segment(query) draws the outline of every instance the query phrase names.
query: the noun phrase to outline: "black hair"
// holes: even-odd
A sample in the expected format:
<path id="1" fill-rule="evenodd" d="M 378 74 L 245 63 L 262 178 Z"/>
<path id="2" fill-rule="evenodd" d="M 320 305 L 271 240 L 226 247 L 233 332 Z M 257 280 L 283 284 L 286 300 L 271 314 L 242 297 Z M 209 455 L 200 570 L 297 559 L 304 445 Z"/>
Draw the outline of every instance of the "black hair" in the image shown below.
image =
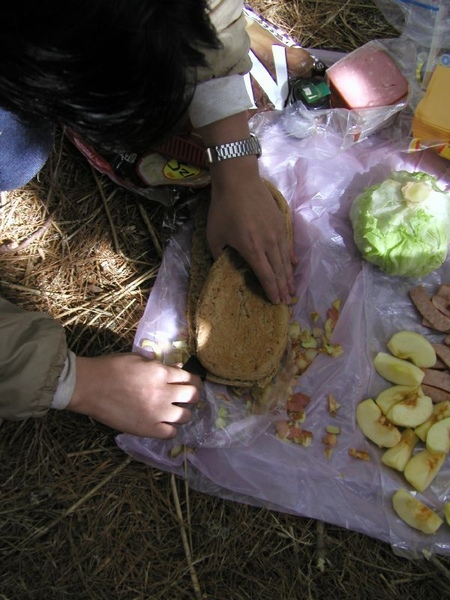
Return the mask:
<path id="1" fill-rule="evenodd" d="M 23 0 L 11 0 L 0 7 L 1 28 L 0 41 L 0 105 L 26 120 L 37 118 L 64 125 L 78 132 L 87 140 L 100 147 L 123 151 L 138 150 L 164 139 L 180 121 L 188 106 L 195 88 L 195 68 L 206 64 L 202 51 L 206 48 L 219 48 L 220 44 L 208 16 L 207 0 L 36 0 L 30 3 Z"/>

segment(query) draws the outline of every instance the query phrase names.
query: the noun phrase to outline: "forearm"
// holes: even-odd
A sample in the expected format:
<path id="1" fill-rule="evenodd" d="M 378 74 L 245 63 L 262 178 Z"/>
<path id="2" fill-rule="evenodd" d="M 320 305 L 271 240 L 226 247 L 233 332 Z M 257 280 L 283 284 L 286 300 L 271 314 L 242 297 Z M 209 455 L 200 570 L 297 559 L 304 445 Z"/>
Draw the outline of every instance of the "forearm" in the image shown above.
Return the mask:
<path id="1" fill-rule="evenodd" d="M 248 121 L 248 116 L 246 111 L 244 111 L 221 119 L 204 126 L 197 130 L 202 137 L 206 147 L 229 142 L 244 140 L 250 137 L 250 129 Z"/>
<path id="2" fill-rule="evenodd" d="M 249 154 L 232 158 L 228 156 L 229 146 L 225 153 L 223 148 L 214 158 L 220 159 L 210 165 L 211 181 L 211 202 L 209 210 L 207 232 L 208 240 L 213 256 L 217 257 L 225 246 L 232 246 L 245 258 L 256 274 L 268 297 L 273 303 L 288 302 L 295 289 L 292 266 L 295 262 L 292 245 L 287 238 L 283 218 L 271 194 L 260 177 L 257 154 Z M 202 127 L 200 131 L 206 147 L 216 146 L 246 140 L 251 136 L 246 113 L 242 112 Z M 246 145 L 241 145 L 241 152 L 251 152 L 259 149 Z"/>
<path id="3" fill-rule="evenodd" d="M 228 159 L 214 163 L 209 166 L 211 175 L 212 189 L 225 186 L 231 193 L 233 189 L 241 190 L 245 187 L 251 187 L 259 177 L 258 157 L 254 154 L 237 158 Z M 203 139 L 205 146 L 213 146 L 232 142 L 245 140 L 250 137 L 250 129 L 246 112 L 242 112 L 210 124 L 198 130 Z"/>

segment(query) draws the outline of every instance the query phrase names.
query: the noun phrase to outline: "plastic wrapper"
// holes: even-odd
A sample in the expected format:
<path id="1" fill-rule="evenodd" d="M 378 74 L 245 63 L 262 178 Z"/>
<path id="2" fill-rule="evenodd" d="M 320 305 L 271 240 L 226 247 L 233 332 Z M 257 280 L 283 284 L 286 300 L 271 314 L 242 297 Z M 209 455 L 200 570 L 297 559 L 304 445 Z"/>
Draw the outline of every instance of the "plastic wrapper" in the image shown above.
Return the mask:
<path id="1" fill-rule="evenodd" d="M 297 298 L 291 318 L 307 327 L 313 313 L 322 317 L 337 298 L 341 303 L 341 312 L 331 340 L 344 350 L 339 357 L 319 355 L 300 378 L 297 391 L 310 395 L 303 427 L 314 434 L 308 447 L 278 439 L 274 423 L 285 416 L 286 389 L 282 384 L 264 410 L 247 395 L 210 383 L 204 384 L 202 400 L 193 413 L 192 422 L 180 428 L 176 438 L 167 442 L 121 434 L 116 442 L 126 452 L 149 465 L 187 477 L 192 488 L 227 499 L 317 519 L 360 532 L 391 544 L 396 552 L 415 557 L 425 552 L 450 554 L 450 534 L 446 523 L 432 536 L 422 534 L 403 523 L 392 510 L 392 495 L 399 486 L 410 489 L 403 477 L 380 463 L 381 451 L 365 438 L 355 423 L 355 405 L 391 385 L 375 373 L 372 361 L 377 352 L 385 349 L 390 336 L 400 329 L 410 329 L 442 340 L 423 326 L 407 292 L 420 281 L 430 293 L 441 283 L 450 281 L 450 259 L 437 271 L 420 280 L 389 277 L 362 260 L 354 244 L 349 212 L 353 198 L 364 188 L 379 182 L 396 169 L 422 170 L 436 176 L 446 188 L 450 185 L 450 163 L 429 150 L 408 153 L 408 140 L 385 130 L 349 148 L 342 148 L 341 135 L 312 136 L 301 139 L 289 133 L 284 112 L 258 114 L 252 124 L 262 141 L 261 173 L 279 188 L 289 203 L 293 215 L 295 235 Z M 180 342 L 187 337 L 185 312 L 190 259 L 190 227 L 186 227 L 171 240 L 135 338 L 135 352 L 147 352 L 141 347 L 143 338 L 164 346 L 164 356 L 175 362 L 181 359 Z M 431 486 L 419 497 L 442 515 L 443 502 L 450 500 L 448 460 Z M 331 456 L 327 456 L 322 439 L 327 425 L 338 425 L 342 430 Z M 349 456 L 349 448 L 367 451 L 372 459 L 366 462 Z M 341 405 L 334 417 L 329 412 L 327 398 L 331 393 Z"/>
<path id="2" fill-rule="evenodd" d="M 422 95 L 416 74 L 416 67 L 417 61 L 415 44 L 410 40 L 406 38 L 390 40 L 375 40 L 367 43 L 360 50 L 364 49 L 371 50 L 380 49 L 387 53 L 395 62 L 408 82 L 409 91 L 406 97 L 391 105 L 360 109 L 332 108 L 316 108 L 312 109 L 300 101 L 290 102 L 291 91 L 297 80 L 290 80 L 289 85 L 290 90 L 286 94 L 286 100 L 287 108 L 282 111 L 289 122 L 287 127 L 293 135 L 302 138 L 317 134 L 326 135 L 340 136 L 342 148 L 346 148 L 361 141 L 376 132 L 395 123 L 399 118 L 400 114 L 416 104 Z M 348 55 L 336 52 L 315 49 L 310 51 L 329 68 L 339 61 L 345 60 Z M 269 110 L 264 102 L 260 105 L 259 111 Z M 325 79 L 323 76 L 317 80 Z"/>
<path id="3" fill-rule="evenodd" d="M 423 0 L 419 1 L 403 0 L 375 0 L 375 3 L 388 21 L 401 33 L 415 41 L 418 46 L 423 46 L 429 48 L 433 42 L 433 38 L 440 37 L 442 47 L 450 48 L 450 13 L 447 0 Z"/>
<path id="4" fill-rule="evenodd" d="M 397 144 L 409 139 L 409 151 L 421 151 L 430 148 L 448 158 L 448 140 L 446 136 L 441 137 L 431 136 L 421 139 L 411 136 L 411 125 L 413 114 L 425 93 L 422 87 L 429 50 L 419 45 L 407 35 L 403 35 L 398 38 L 368 42 L 364 47 L 381 48 L 391 56 L 407 80 L 409 89 L 408 96 L 395 104 L 388 106 L 360 109 L 330 108 L 310 110 L 300 101 L 287 106 L 283 112 L 286 128 L 292 135 L 302 138 L 314 136 L 340 138 L 340 148 L 347 148 L 362 141 L 374 134 L 386 129 L 388 138 Z M 319 50 L 315 50 L 316 55 L 329 66 L 340 60 L 345 60 L 347 55 Z M 449 63 L 446 57 L 445 64 Z"/>
<path id="5" fill-rule="evenodd" d="M 385 17 L 400 33 L 402 39 L 412 41 L 416 49 L 416 68 L 422 91 L 427 89 L 433 70 L 445 54 L 450 52 L 450 8 L 448 0 L 425 0 L 421 1 L 401 0 L 376 0 L 376 4 Z"/>
<path id="6" fill-rule="evenodd" d="M 173 142 L 173 147 L 163 146 L 141 153 L 120 154 L 113 151 L 101 150 L 86 141 L 76 132 L 66 128 L 65 133 L 93 168 L 110 178 L 114 183 L 147 199 L 172 208 L 189 200 L 194 189 L 200 189 L 205 187 L 210 183 L 209 173 L 203 164 L 203 151 L 196 140 L 190 140 L 189 134 L 180 134 L 167 143 Z M 181 151 L 177 157 L 173 151 L 181 146 Z M 188 161 L 187 156 L 197 159 L 192 163 Z"/>

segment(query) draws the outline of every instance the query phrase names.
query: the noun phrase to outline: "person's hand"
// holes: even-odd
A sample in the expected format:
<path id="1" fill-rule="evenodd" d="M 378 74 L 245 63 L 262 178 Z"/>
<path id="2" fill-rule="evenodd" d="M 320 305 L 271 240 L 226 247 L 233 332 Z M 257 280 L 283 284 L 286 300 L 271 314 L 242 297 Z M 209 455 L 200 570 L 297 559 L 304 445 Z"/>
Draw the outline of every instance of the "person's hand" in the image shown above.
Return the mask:
<path id="1" fill-rule="evenodd" d="M 292 296 L 295 292 L 293 273 L 293 265 L 297 263 L 292 245 L 288 240 L 283 216 L 259 174 L 258 160 L 255 155 L 227 159 L 210 165 L 211 183 L 211 201 L 208 218 L 207 231 L 208 242 L 214 258 L 218 257 L 222 250 L 227 246 L 235 248 L 248 263 L 259 280 L 269 300 L 276 304 L 281 302 L 290 303 Z M 248 139 L 250 135 L 247 112 L 241 112 L 210 124 L 198 130 L 206 147 L 235 141 Z"/>
<path id="2" fill-rule="evenodd" d="M 188 422 L 191 417 L 190 407 L 199 400 L 201 384 L 200 378 L 177 367 L 166 366 L 156 361 L 150 361 L 136 354 L 118 354 L 92 358 L 76 357 L 76 386 L 68 409 L 88 416 L 118 431 L 144 437 L 166 439 L 176 436 L 177 426 Z"/>
<path id="3" fill-rule="evenodd" d="M 226 245 L 235 248 L 248 263 L 258 278 L 269 300 L 276 304 L 280 302 L 289 303 L 295 291 L 293 268 L 296 261 L 292 245 L 288 240 L 284 218 L 272 196 L 259 175 L 256 155 L 226 160 L 211 166 L 212 195 L 208 218 L 207 235 L 212 254 L 216 258 Z"/>

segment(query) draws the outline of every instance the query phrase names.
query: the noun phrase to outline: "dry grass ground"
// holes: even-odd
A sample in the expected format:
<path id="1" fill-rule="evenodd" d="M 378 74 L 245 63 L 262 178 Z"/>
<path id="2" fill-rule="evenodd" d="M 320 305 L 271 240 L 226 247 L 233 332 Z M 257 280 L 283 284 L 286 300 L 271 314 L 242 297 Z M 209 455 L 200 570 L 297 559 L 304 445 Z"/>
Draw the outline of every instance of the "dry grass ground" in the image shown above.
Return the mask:
<path id="1" fill-rule="evenodd" d="M 114 432 L 84 417 L 68 413 L 51 412 L 42 420 L 3 423 L 0 429 L 0 600 L 320 600 L 324 599 L 439 600 L 450 597 L 450 560 L 436 557 L 414 562 L 395 556 L 388 545 L 335 526 L 226 501 L 189 490 L 183 481 L 130 459 L 114 446 Z M 130 350 L 137 324 L 153 284 L 170 227 L 169 215 L 158 205 L 143 201 L 96 175 L 65 138 L 57 138 L 52 156 L 38 178 L 22 189 L 2 197 L 0 215 L 2 243 L 8 240 L 20 247 L 0 256 L 0 294 L 26 308 L 48 311 L 66 326 L 70 347 L 77 353 L 87 355 Z M 250 4 L 306 46 L 350 50 L 372 39 L 395 35 L 371 1 L 254 0 Z"/>

